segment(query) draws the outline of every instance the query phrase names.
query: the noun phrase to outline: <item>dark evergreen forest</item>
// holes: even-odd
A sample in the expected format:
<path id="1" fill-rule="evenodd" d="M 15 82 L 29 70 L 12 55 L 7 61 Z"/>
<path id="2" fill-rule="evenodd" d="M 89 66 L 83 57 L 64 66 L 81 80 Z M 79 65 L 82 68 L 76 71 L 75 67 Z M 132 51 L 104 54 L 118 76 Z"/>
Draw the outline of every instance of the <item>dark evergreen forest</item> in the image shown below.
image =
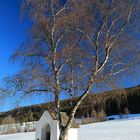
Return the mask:
<path id="1" fill-rule="evenodd" d="M 86 117 L 93 117 L 92 114 L 93 111 L 97 112 L 97 113 L 103 110 L 106 114 L 108 116 L 118 114 L 122 115 L 125 114 L 129 113 L 133 114 L 136 113 L 140 113 L 140 86 L 138 86 L 134 87 L 125 89 L 121 89 L 112 91 L 105 92 L 97 94 L 92 94 L 88 95 L 78 110 L 75 117 L 77 118 Z M 2 124 L 2 121 L 5 117 L 10 116 L 11 116 L 18 122 L 23 123 L 21 122 L 35 121 L 39 120 L 40 117 L 44 111 L 48 109 L 51 110 L 52 106 L 53 106 L 53 102 L 49 102 L 49 103 L 37 105 L 34 105 L 26 107 L 17 108 L 13 110 L 6 112 L 1 112 L 0 115 L 0 121 Z M 66 112 L 67 112 L 68 115 L 71 108 L 76 102 L 77 98 L 76 98 L 72 100 L 65 100 L 61 101 L 61 111 Z"/>

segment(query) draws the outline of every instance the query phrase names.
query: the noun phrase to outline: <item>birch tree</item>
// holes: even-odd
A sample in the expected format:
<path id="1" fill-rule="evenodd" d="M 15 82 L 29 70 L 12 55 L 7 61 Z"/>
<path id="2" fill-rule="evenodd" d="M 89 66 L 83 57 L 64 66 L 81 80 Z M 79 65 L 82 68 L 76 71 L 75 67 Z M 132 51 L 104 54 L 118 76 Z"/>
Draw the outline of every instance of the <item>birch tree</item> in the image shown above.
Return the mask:
<path id="1" fill-rule="evenodd" d="M 139 0 L 61 0 L 24 0 L 22 6 L 22 15 L 31 21 L 31 25 L 29 35 L 27 39 L 15 52 L 11 58 L 20 61 L 22 65 L 21 69 L 17 74 L 7 78 L 8 83 L 10 83 L 10 90 L 19 93 L 21 96 L 33 94 L 52 94 L 55 102 L 55 110 L 56 118 L 59 122 L 60 134 L 59 140 L 67 140 L 68 131 L 71 127 L 76 112 L 81 103 L 92 90 L 95 85 L 117 78 L 131 69 L 135 68 L 139 63 L 139 51 L 140 51 L 138 34 L 139 34 L 140 25 L 139 16 L 140 12 L 139 5 Z M 62 97 L 71 98 L 78 98 L 77 102 L 72 107 L 67 124 L 63 126 L 61 121 L 60 112 L 60 101 Z"/>

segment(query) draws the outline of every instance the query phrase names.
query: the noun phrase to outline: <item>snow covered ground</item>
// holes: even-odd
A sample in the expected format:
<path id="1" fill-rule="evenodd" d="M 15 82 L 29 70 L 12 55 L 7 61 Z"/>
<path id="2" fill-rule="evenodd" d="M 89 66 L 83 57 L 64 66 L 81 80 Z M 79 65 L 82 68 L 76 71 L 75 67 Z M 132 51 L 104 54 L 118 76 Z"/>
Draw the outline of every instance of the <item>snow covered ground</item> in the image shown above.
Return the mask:
<path id="1" fill-rule="evenodd" d="M 135 116 L 132 117 L 127 119 L 119 120 L 115 120 L 98 123 L 91 124 L 87 125 L 83 125 L 79 128 L 78 133 L 78 140 L 140 140 L 140 118 Z M 29 133 L 21 133 L 10 135 L 0 135 L 0 140 L 35 140 L 35 132 L 31 132 Z"/>
<path id="2" fill-rule="evenodd" d="M 20 133 L 14 134 L 4 135 L 0 135 L 0 140 L 35 140 L 35 132 L 30 132 L 26 133 Z"/>
<path id="3" fill-rule="evenodd" d="M 121 120 L 109 121 L 100 123 L 85 125 L 81 126 L 78 132 L 78 136 L 79 136 L 78 140 L 140 140 L 140 119 L 137 119 L 133 120 Z"/>
<path id="4" fill-rule="evenodd" d="M 112 119 L 117 120 L 121 120 L 119 119 L 123 120 L 127 120 L 125 119 L 129 120 L 136 119 L 140 119 L 140 114 L 128 114 L 126 115 L 116 115 L 108 116 L 107 118 L 108 120 L 112 118 Z"/>

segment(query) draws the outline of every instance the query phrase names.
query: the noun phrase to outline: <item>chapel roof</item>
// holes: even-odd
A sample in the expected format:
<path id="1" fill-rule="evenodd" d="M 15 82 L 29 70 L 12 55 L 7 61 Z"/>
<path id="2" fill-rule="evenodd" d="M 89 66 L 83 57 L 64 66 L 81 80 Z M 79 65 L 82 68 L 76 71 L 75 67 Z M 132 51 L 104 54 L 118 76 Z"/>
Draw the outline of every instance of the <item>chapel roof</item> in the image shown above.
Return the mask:
<path id="1" fill-rule="evenodd" d="M 67 112 L 60 112 L 61 122 L 62 120 L 62 126 L 65 126 L 67 123 L 69 118 L 67 114 L 65 113 Z M 51 116 L 53 120 L 56 120 L 56 115 L 54 111 L 48 111 Z M 71 128 L 78 128 L 80 126 L 74 122 L 73 123 Z"/>

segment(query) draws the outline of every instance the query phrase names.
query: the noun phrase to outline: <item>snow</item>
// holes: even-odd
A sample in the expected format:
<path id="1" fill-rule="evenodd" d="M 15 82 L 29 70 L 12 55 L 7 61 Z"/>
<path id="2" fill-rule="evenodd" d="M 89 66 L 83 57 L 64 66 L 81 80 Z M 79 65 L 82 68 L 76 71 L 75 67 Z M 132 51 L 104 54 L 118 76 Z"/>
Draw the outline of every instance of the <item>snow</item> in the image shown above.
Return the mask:
<path id="1" fill-rule="evenodd" d="M 115 120 L 121 120 L 119 119 L 123 120 L 121 119 L 127 120 L 125 119 L 129 120 L 136 119 L 140 119 L 140 114 L 129 114 L 125 115 L 121 115 L 123 116 L 118 115 L 114 115 L 110 116 L 107 117 L 108 120 L 112 118 Z"/>
<path id="2" fill-rule="evenodd" d="M 139 115 L 130 115 L 131 117 L 125 119 L 119 120 L 113 120 L 104 122 L 96 123 L 85 125 L 81 125 L 78 131 L 78 140 L 140 140 L 140 119 Z M 30 132 L 28 133 L 22 133 L 6 135 L 0 135 L 0 140 L 35 140 L 35 132 Z M 71 136 L 72 138 L 72 135 Z"/>
<path id="3" fill-rule="evenodd" d="M 19 133 L 27 132 L 31 132 L 35 130 L 35 122 L 26 122 L 28 123 L 24 123 L 21 125 L 20 123 L 12 124 L 4 125 L 0 125 L 0 134 L 4 134 L 12 132 L 21 132 Z"/>
<path id="4" fill-rule="evenodd" d="M 26 133 L 22 133 L 12 134 L 4 135 L 0 135 L 0 140 L 35 140 L 35 132 L 30 132 Z"/>
<path id="5" fill-rule="evenodd" d="M 135 119 L 137 120 L 123 120 L 109 121 L 100 123 L 85 125 L 81 126 L 78 132 L 78 136 L 79 136 L 78 140 L 140 140 L 140 119 Z"/>

